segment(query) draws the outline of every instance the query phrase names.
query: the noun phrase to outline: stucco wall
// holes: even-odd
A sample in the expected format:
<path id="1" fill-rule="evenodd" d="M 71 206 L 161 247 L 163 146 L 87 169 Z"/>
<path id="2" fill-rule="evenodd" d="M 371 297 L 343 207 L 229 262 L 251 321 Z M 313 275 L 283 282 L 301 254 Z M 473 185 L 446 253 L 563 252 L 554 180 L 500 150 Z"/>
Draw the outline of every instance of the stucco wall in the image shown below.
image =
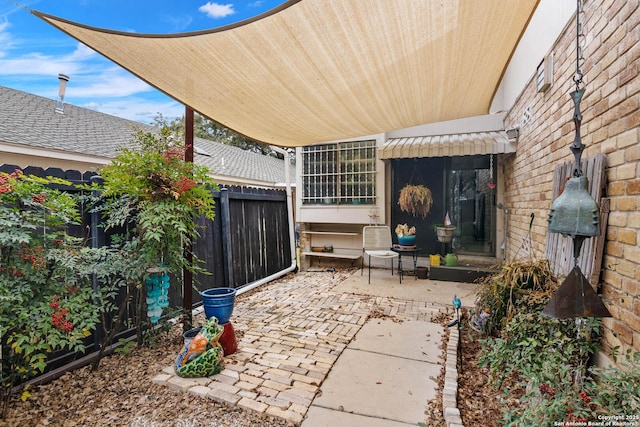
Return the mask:
<path id="1" fill-rule="evenodd" d="M 611 211 L 609 217 L 603 266 L 603 294 L 615 304 L 609 307 L 613 317 L 604 320 L 604 344 L 611 347 L 620 346 L 623 353 L 628 347 L 640 352 L 640 249 L 637 244 L 640 228 L 640 181 L 638 172 L 640 165 L 640 80 L 638 73 L 640 66 L 640 9 L 638 0 L 597 2 L 590 0 L 585 2 L 585 26 L 586 30 L 584 75 L 586 92 L 581 104 L 582 115 L 582 140 L 586 147 L 584 157 L 603 151 L 607 157 L 606 175 L 608 183 L 605 196 L 611 198 Z M 546 93 L 537 93 L 532 79 L 505 118 L 506 126 L 521 125 L 517 154 L 507 159 L 505 166 L 506 182 L 505 202 L 509 212 L 509 258 L 514 256 L 527 232 L 531 213 L 536 214 L 532 230 L 533 253 L 537 258 L 544 255 L 548 211 L 551 204 L 554 165 L 572 159 L 569 147 L 574 137 L 573 102 L 568 94 L 576 88 L 572 80 L 575 72 L 575 24 L 573 16 L 553 48 L 554 60 L 554 83 Z M 531 121 L 526 124 L 525 115 L 531 115 Z"/>

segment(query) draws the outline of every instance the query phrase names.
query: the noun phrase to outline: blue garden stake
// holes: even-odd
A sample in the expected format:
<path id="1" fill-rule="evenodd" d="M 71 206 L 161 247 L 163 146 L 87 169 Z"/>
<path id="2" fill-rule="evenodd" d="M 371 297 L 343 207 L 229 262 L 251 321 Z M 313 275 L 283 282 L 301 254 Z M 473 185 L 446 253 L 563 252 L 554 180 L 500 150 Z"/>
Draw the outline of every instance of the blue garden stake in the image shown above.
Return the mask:
<path id="1" fill-rule="evenodd" d="M 462 305 L 461 300 L 456 296 L 458 295 L 454 295 L 454 297 L 452 301 L 453 307 L 455 308 L 456 312 L 456 318 L 446 326 L 451 327 L 457 324 L 459 325 L 460 320 L 459 311 Z"/>
<path id="2" fill-rule="evenodd" d="M 453 306 L 457 309 L 459 309 L 461 306 L 462 305 L 461 301 L 457 295 L 454 295 L 453 302 L 452 300 Z"/>
<path id="3" fill-rule="evenodd" d="M 463 372 L 462 365 L 462 353 L 460 331 L 460 310 L 462 303 L 460 299 L 454 293 L 454 297 L 452 303 L 456 311 L 456 319 L 447 325 L 450 326 L 457 325 L 458 331 L 458 347 L 457 352 L 458 356 L 457 359 L 459 366 L 459 370 L 461 374 Z"/>
<path id="4" fill-rule="evenodd" d="M 461 300 L 455 294 L 452 303 L 456 310 L 456 317 L 458 321 L 458 325 L 459 325 L 460 319 L 459 311 L 462 305 Z"/>

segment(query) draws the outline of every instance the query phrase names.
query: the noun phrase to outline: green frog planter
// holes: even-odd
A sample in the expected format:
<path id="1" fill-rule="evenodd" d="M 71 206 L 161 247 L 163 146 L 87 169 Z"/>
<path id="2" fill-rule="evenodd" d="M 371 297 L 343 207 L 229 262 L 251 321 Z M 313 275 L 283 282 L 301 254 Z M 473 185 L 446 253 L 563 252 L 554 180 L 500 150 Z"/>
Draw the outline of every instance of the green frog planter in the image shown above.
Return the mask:
<path id="1" fill-rule="evenodd" d="M 178 376 L 188 378 L 205 377 L 217 374 L 221 369 L 221 364 L 224 354 L 223 349 L 219 341 L 223 331 L 223 327 L 219 325 L 217 317 L 210 317 L 198 333 L 189 344 L 185 346 L 178 356 L 175 362 L 175 370 Z"/>

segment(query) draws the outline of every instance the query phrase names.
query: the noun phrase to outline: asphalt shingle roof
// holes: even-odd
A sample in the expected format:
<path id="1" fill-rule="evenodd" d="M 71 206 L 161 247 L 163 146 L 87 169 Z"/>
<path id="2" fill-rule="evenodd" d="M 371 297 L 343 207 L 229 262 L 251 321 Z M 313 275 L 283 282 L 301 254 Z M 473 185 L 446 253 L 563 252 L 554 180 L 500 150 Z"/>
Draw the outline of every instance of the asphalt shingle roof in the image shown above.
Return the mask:
<path id="1" fill-rule="evenodd" d="M 15 144 L 111 158 L 115 156 L 117 148 L 128 144 L 131 139 L 132 131 L 137 127 L 145 127 L 142 124 L 69 104 L 65 105 L 64 114 L 55 113 L 56 101 L 24 92 L 0 86 L 0 141 Z"/>
<path id="2" fill-rule="evenodd" d="M 200 138 L 195 138 L 194 143 L 197 152 L 194 156 L 197 163 L 207 166 L 211 171 L 217 175 L 221 175 L 254 179 L 255 180 L 277 183 L 285 183 L 285 173 L 283 160 L 270 156 L 266 156 L 261 154 L 240 149 L 236 147 Z M 295 182 L 295 165 L 290 165 L 290 178 L 291 182 Z"/>
<path id="3" fill-rule="evenodd" d="M 63 115 L 55 112 L 57 101 L 6 87 L 0 86 L 0 142 L 31 147 L 109 158 L 115 157 L 119 147 L 129 146 L 132 138 L 132 133 L 137 129 L 145 129 L 152 130 L 151 126 L 66 103 Z M 195 161 L 209 167 L 215 175 L 272 183 L 285 182 L 284 161 L 273 157 L 247 151 L 217 142 L 196 138 L 195 143 L 196 148 Z M 291 175 L 293 182 L 293 171 Z"/>

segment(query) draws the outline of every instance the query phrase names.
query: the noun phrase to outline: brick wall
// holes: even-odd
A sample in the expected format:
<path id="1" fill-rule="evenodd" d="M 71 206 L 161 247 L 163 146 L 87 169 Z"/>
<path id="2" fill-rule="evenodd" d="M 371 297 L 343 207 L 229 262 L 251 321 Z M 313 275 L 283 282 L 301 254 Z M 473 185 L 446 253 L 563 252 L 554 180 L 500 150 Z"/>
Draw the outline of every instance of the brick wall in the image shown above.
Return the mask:
<path id="1" fill-rule="evenodd" d="M 637 244 L 640 230 L 640 79 L 638 75 L 640 67 L 640 8 L 638 0 L 625 1 L 615 0 L 600 1 L 586 0 L 584 22 L 586 28 L 584 78 L 586 92 L 581 103 L 583 118 L 581 129 L 582 141 L 586 146 L 583 158 L 602 151 L 607 157 L 605 196 L 611 198 L 611 211 L 609 217 L 603 266 L 603 296 L 614 304 L 609 307 L 614 318 L 605 319 L 603 345 L 612 347 L 620 346 L 623 353 L 628 347 L 640 352 L 640 249 Z M 569 93 L 576 89 L 572 79 L 575 73 L 575 21 L 571 20 L 552 49 L 554 57 L 554 83 L 545 93 L 538 93 L 532 79 L 506 118 L 505 126 L 520 125 L 520 132 L 517 153 L 507 158 L 505 165 L 506 187 L 505 201 L 510 213 L 509 224 L 508 259 L 512 259 L 527 234 L 531 213 L 536 214 L 532 229 L 532 246 L 534 256 L 541 258 L 544 254 L 548 212 L 552 201 L 553 169 L 557 164 L 573 159 L 569 147 L 574 138 L 573 103 Z M 532 118 L 527 124 L 524 117 L 528 115 Z"/>

